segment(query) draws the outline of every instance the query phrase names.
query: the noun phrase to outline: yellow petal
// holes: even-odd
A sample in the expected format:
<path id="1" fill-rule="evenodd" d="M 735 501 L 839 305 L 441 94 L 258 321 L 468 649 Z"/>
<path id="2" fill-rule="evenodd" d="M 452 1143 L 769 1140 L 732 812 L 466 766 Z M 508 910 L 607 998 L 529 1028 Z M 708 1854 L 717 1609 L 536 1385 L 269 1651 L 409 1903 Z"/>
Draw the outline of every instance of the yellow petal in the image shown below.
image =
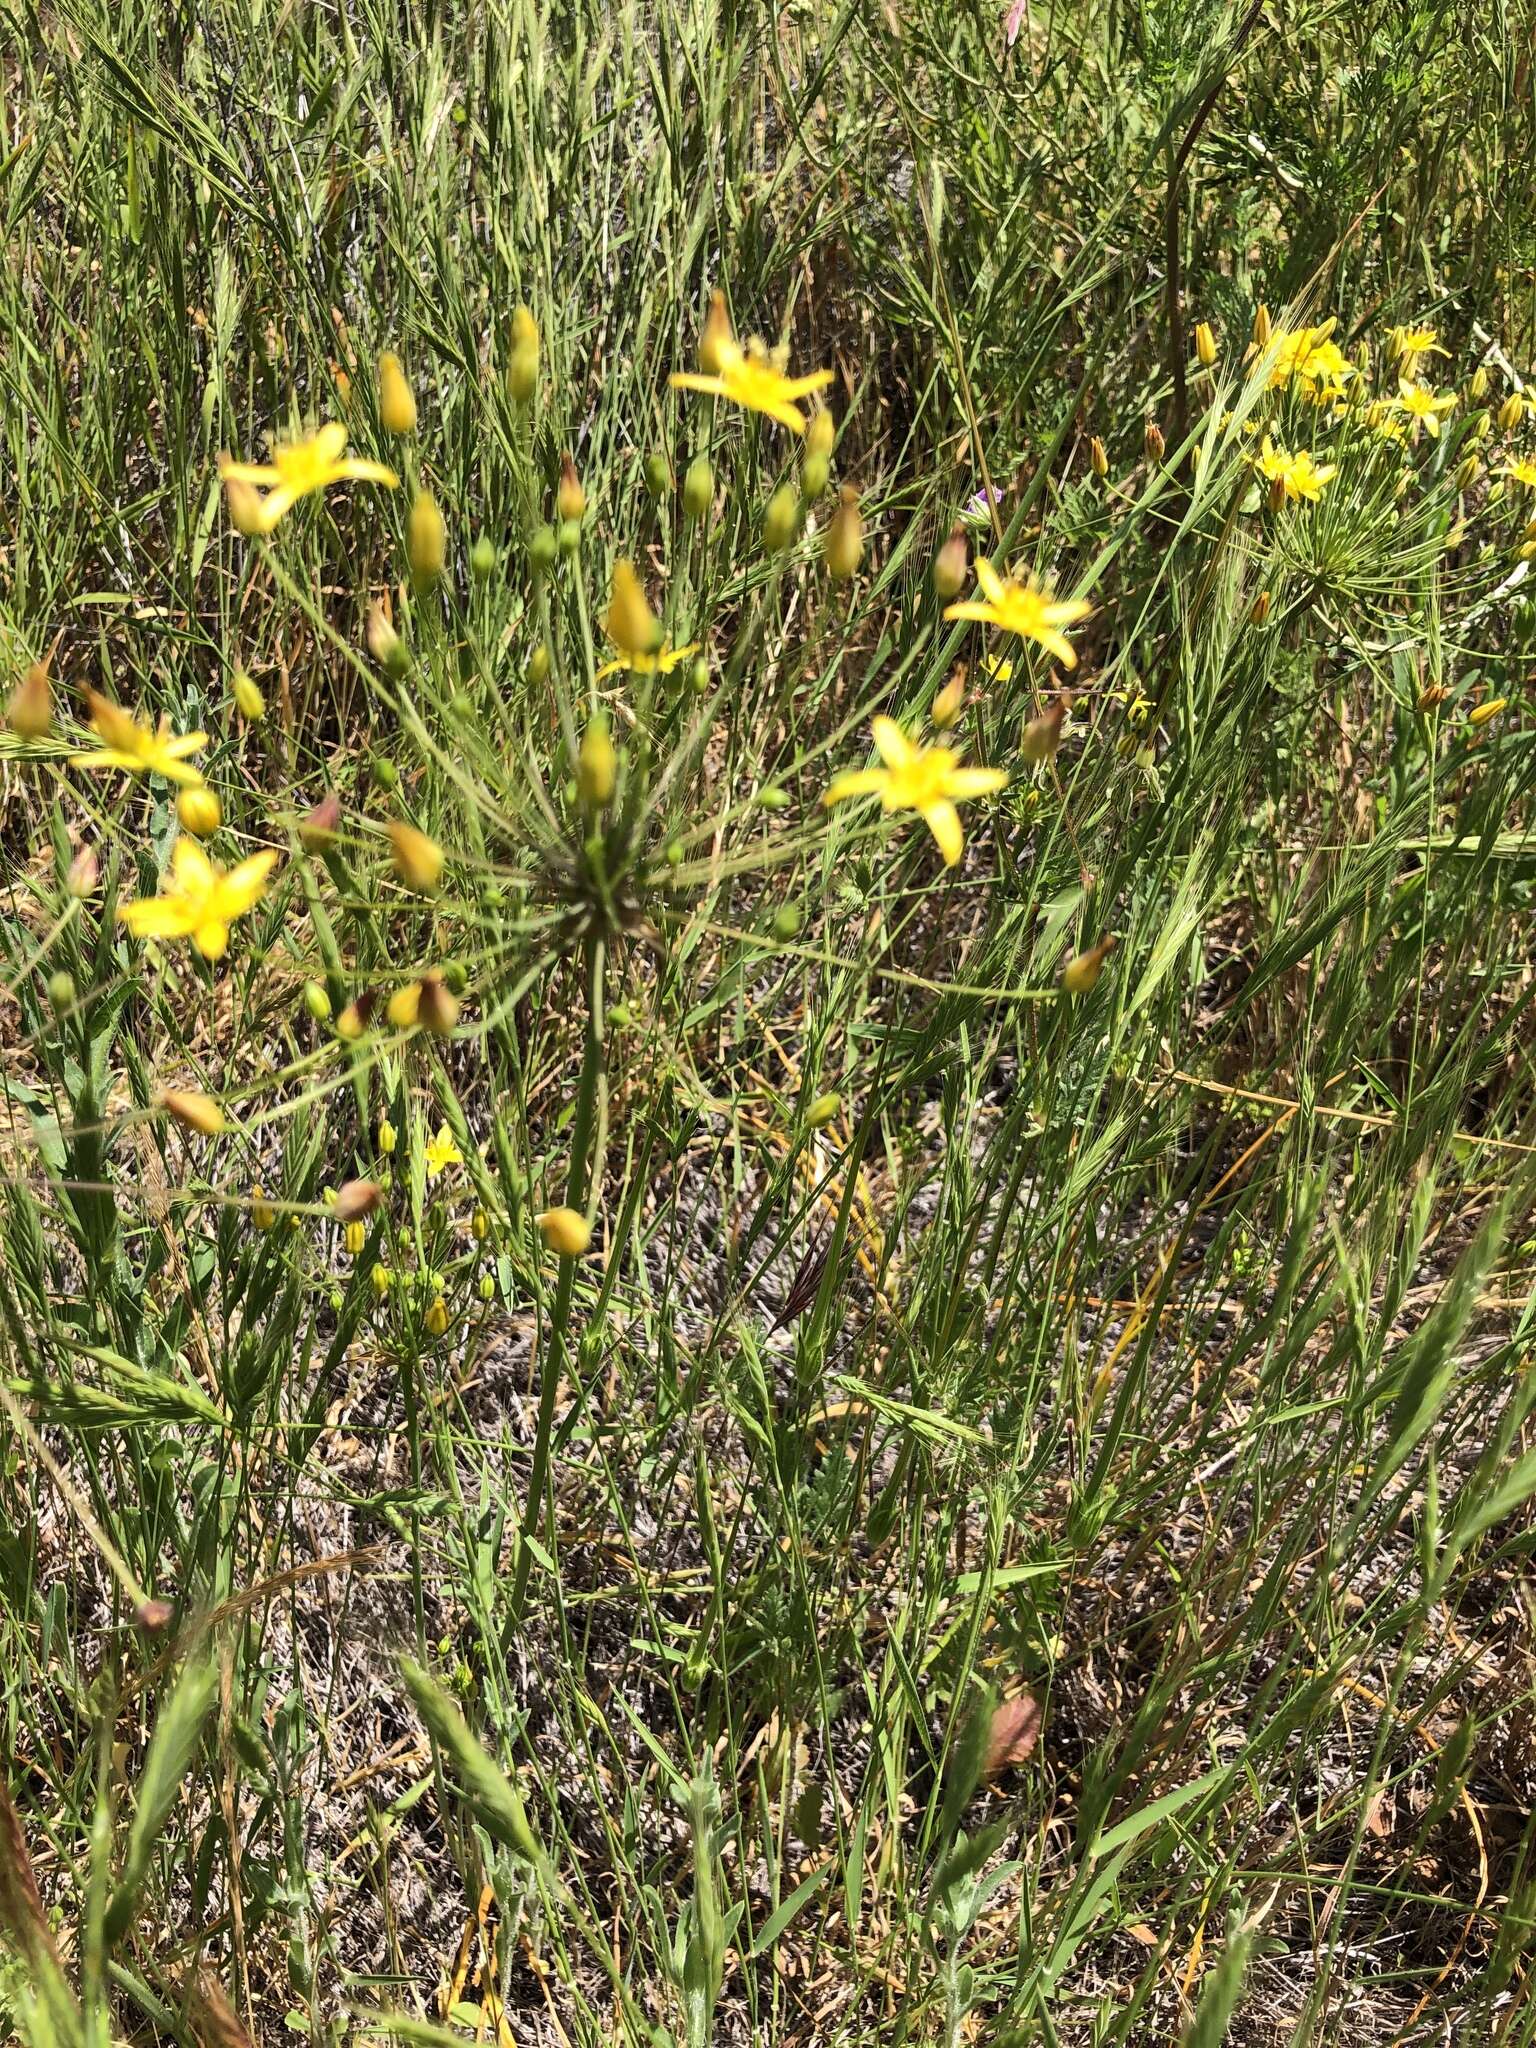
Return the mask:
<path id="1" fill-rule="evenodd" d="M 216 961 L 222 958 L 227 950 L 229 939 L 229 924 L 211 917 L 199 925 L 192 935 L 195 946 L 209 961 Z"/>
<path id="2" fill-rule="evenodd" d="M 959 815 L 953 804 L 944 798 L 923 806 L 921 815 L 934 836 L 946 865 L 953 866 L 961 859 L 964 842 L 963 831 Z"/>
<path id="3" fill-rule="evenodd" d="M 889 779 L 889 771 L 882 768 L 868 768 L 839 774 L 829 786 L 822 799 L 824 805 L 831 805 L 848 798 L 882 791 Z"/>
<path id="4" fill-rule="evenodd" d="M 220 887 L 220 900 L 225 914 L 232 919 L 243 914 L 255 905 L 265 892 L 268 878 L 279 857 L 275 850 L 266 850 L 250 857 L 240 863 L 225 876 Z"/>
<path id="5" fill-rule="evenodd" d="M 998 604 L 1003 600 L 1005 592 L 1004 582 L 990 561 L 984 556 L 978 555 L 975 564 L 976 578 L 987 598 L 992 604 Z"/>
<path id="6" fill-rule="evenodd" d="M 945 790 L 949 798 L 962 801 L 995 793 L 1006 786 L 1008 779 L 1006 771 L 995 768 L 972 767 L 953 769 L 946 779 Z"/>
<path id="7" fill-rule="evenodd" d="M 877 751 L 889 769 L 899 770 L 909 765 L 915 757 L 915 750 L 898 724 L 888 716 L 878 715 L 872 720 L 871 733 Z"/>

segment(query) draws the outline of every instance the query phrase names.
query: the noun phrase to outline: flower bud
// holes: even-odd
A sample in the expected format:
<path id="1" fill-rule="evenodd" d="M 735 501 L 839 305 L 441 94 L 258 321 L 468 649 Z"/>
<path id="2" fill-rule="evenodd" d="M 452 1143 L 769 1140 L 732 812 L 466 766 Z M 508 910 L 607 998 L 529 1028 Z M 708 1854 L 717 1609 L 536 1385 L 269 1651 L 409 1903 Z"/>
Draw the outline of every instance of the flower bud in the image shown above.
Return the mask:
<path id="1" fill-rule="evenodd" d="M 569 451 L 561 456 L 561 477 L 556 494 L 556 507 L 561 522 L 581 522 L 586 510 L 586 496 Z"/>
<path id="2" fill-rule="evenodd" d="M 80 901 L 93 895 L 99 885 L 100 870 L 98 857 L 94 849 L 84 845 L 76 853 L 71 861 L 66 880 L 66 887 L 71 897 Z"/>
<path id="3" fill-rule="evenodd" d="M 369 606 L 366 627 L 366 640 L 370 654 L 392 679 L 399 680 L 409 667 L 409 652 L 383 608 L 375 602 Z"/>
<path id="4" fill-rule="evenodd" d="M 1268 493 L 1268 505 L 1271 512 L 1277 513 L 1284 508 L 1287 498 L 1285 480 L 1281 475 L 1270 478 Z"/>
<path id="5" fill-rule="evenodd" d="M 479 1299 L 484 1303 L 489 1304 L 495 1301 L 497 1292 L 495 1276 L 487 1270 L 480 1277 L 477 1288 Z"/>
<path id="6" fill-rule="evenodd" d="M 388 1157 L 394 1154 L 398 1140 L 397 1132 L 391 1121 L 387 1117 L 380 1120 L 377 1130 L 376 1139 L 377 1149 L 381 1156 Z"/>
<path id="7" fill-rule="evenodd" d="M 799 526 L 800 508 L 797 494 L 788 483 L 779 486 L 771 496 L 764 510 L 762 533 L 763 544 L 768 553 L 777 554 L 786 549 L 794 539 Z"/>
<path id="8" fill-rule="evenodd" d="M 62 1014 L 73 1008 L 76 998 L 76 987 L 72 976 L 65 969 L 58 969 L 50 976 L 47 985 L 49 1000 L 55 1011 Z"/>
<path id="9" fill-rule="evenodd" d="M 1194 336 L 1196 352 L 1199 362 L 1208 369 L 1217 361 L 1217 344 L 1212 328 L 1208 322 L 1202 321 L 1196 325 Z"/>
<path id="10" fill-rule="evenodd" d="M 183 828 L 194 837 L 207 838 L 217 831 L 221 822 L 220 804 L 216 796 L 205 784 L 197 783 L 182 788 L 177 797 L 177 816 Z"/>
<path id="11" fill-rule="evenodd" d="M 791 799 L 787 791 L 777 784 L 769 784 L 762 787 L 757 794 L 756 801 L 759 808 L 774 813 L 781 812 L 790 807 Z"/>
<path id="12" fill-rule="evenodd" d="M 931 721 L 935 728 L 942 731 L 951 728 L 957 721 L 964 706 L 967 675 L 965 663 L 957 663 L 951 676 L 935 695 L 930 712 Z"/>
<path id="13" fill-rule="evenodd" d="M 354 1042 L 362 1036 L 369 1026 L 376 999 L 371 991 L 366 991 L 343 1006 L 336 1019 L 336 1034 L 345 1041 Z"/>
<path id="14" fill-rule="evenodd" d="M 693 693 L 700 696 L 707 694 L 711 686 L 711 675 L 709 663 L 705 656 L 700 655 L 691 663 L 689 680 Z"/>
<path id="15" fill-rule="evenodd" d="M 692 460 L 685 474 L 683 489 L 683 506 L 686 518 L 696 523 L 702 521 L 708 514 L 713 504 L 715 489 L 714 474 L 708 458 L 701 453 Z"/>
<path id="16" fill-rule="evenodd" d="M 808 424 L 805 442 L 806 451 L 810 455 L 830 457 L 834 448 L 836 430 L 832 414 L 826 406 L 820 406 L 812 416 Z"/>
<path id="17" fill-rule="evenodd" d="M 583 802 L 591 808 L 599 810 L 611 801 L 616 786 L 618 759 L 605 714 L 597 713 L 588 724 L 579 749 L 576 772 L 578 790 Z"/>
<path id="18" fill-rule="evenodd" d="M 377 1261 L 370 1270 L 370 1284 L 376 1296 L 382 1299 L 388 1294 L 393 1284 L 394 1274 L 387 1265 Z"/>
<path id="19" fill-rule="evenodd" d="M 1502 432 L 1510 432 L 1520 425 L 1524 411 L 1524 402 L 1521 394 L 1513 391 L 1504 399 L 1497 412 L 1497 425 Z"/>
<path id="20" fill-rule="evenodd" d="M 1438 708 L 1449 696 L 1449 689 L 1442 684 L 1432 683 L 1425 686 L 1420 692 L 1416 700 L 1416 709 L 1422 713 L 1427 713 Z"/>
<path id="21" fill-rule="evenodd" d="M 1270 614 L 1272 599 L 1270 591 L 1266 589 L 1259 592 L 1254 600 L 1249 613 L 1249 622 L 1255 626 L 1262 626 Z"/>
<path id="22" fill-rule="evenodd" d="M 1119 942 L 1114 935 L 1108 935 L 1093 947 L 1070 960 L 1062 971 L 1061 986 L 1066 994 L 1074 996 L 1086 994 L 1092 990 L 1098 979 L 1104 962 Z"/>
<path id="23" fill-rule="evenodd" d="M 302 994 L 306 1011 L 314 1022 L 323 1024 L 329 1021 L 332 1015 L 332 1003 L 329 993 L 322 983 L 312 979 L 305 982 Z"/>
<path id="24" fill-rule="evenodd" d="M 614 565 L 610 604 L 604 622 L 609 639 L 624 653 L 632 656 L 653 653 L 661 643 L 662 628 L 650 609 L 632 562 L 621 557 Z"/>
<path id="25" fill-rule="evenodd" d="M 1489 387 L 1489 377 L 1485 365 L 1479 365 L 1469 381 L 1468 394 L 1472 402 L 1480 402 L 1486 397 Z"/>
<path id="26" fill-rule="evenodd" d="M 587 1253 L 591 1243 L 591 1228 L 581 1213 L 570 1207 L 560 1206 L 539 1213 L 535 1219 L 547 1246 L 562 1257 L 577 1257 Z"/>
<path id="27" fill-rule="evenodd" d="M 335 844 L 341 819 L 341 807 L 338 794 L 329 791 L 307 811 L 298 823 L 297 833 L 302 849 L 312 854 L 323 853 Z"/>
<path id="28" fill-rule="evenodd" d="M 829 575 L 834 582 L 845 582 L 853 576 L 861 559 L 863 544 L 863 525 L 857 489 L 845 484 L 841 489 L 838 506 L 829 525 L 825 546 L 825 557 Z"/>
<path id="29" fill-rule="evenodd" d="M 419 893 L 430 893 L 439 885 L 444 867 L 443 849 L 425 833 L 401 821 L 390 821 L 388 827 L 395 871 L 406 887 Z"/>
<path id="30" fill-rule="evenodd" d="M 145 1598 L 136 1605 L 134 1615 L 135 1624 L 149 1635 L 159 1635 L 168 1629 L 175 1616 L 175 1609 L 169 1601 L 153 1598 Z"/>
<path id="31" fill-rule="evenodd" d="M 386 351 L 379 357 L 378 370 L 381 421 L 388 434 L 404 436 L 414 432 L 417 424 L 417 404 L 397 354 Z"/>
<path id="32" fill-rule="evenodd" d="M 1102 479 L 1107 476 L 1109 468 L 1107 452 L 1101 438 L 1096 435 L 1091 438 L 1089 451 L 1091 467 L 1095 475 Z"/>
<path id="33" fill-rule="evenodd" d="M 1478 704 L 1468 715 L 1468 724 L 1474 728 L 1483 726 L 1498 716 L 1508 705 L 1508 697 L 1498 696 Z"/>
<path id="34" fill-rule="evenodd" d="M 829 483 L 830 463 L 826 456 L 811 452 L 806 455 L 801 468 L 801 500 L 808 505 L 815 503 L 824 493 Z"/>
<path id="35" fill-rule="evenodd" d="M 47 668 L 44 663 L 33 663 L 28 668 L 11 696 L 7 709 L 7 720 L 11 730 L 21 739 L 41 739 L 49 733 L 52 721 L 52 690 Z"/>
<path id="36" fill-rule="evenodd" d="M 723 292 L 717 289 L 713 293 L 701 336 L 698 353 L 699 368 L 707 375 L 715 376 L 720 374 L 725 358 L 725 352 L 735 344 Z"/>
<path id="37" fill-rule="evenodd" d="M 220 1135 L 226 1128 L 226 1120 L 221 1107 L 213 1098 L 199 1091 L 168 1089 L 160 1090 L 157 1105 L 185 1128 L 199 1134 L 210 1137 Z"/>
<path id="38" fill-rule="evenodd" d="M 1460 492 L 1467 490 L 1480 474 L 1481 464 L 1476 454 L 1469 454 L 1457 466 L 1454 475 L 1455 488 Z"/>
<path id="39" fill-rule="evenodd" d="M 344 1183 L 336 1194 L 332 1210 L 337 1220 L 343 1224 L 361 1220 L 378 1208 L 381 1198 L 381 1190 L 376 1182 L 366 1179 L 353 1179 Z"/>
<path id="40" fill-rule="evenodd" d="M 250 1213 L 252 1222 L 256 1229 L 264 1232 L 270 1230 L 277 1221 L 277 1213 L 275 1207 L 265 1199 L 262 1186 L 258 1183 L 252 1186 L 250 1200 Z"/>
<path id="41" fill-rule="evenodd" d="M 547 643 L 542 641 L 534 647 L 529 659 L 528 670 L 528 680 L 534 687 L 540 687 L 548 680 L 551 669 L 551 654 Z"/>
<path id="42" fill-rule="evenodd" d="M 471 1233 L 476 1242 L 484 1243 L 489 1235 L 490 1224 L 488 1215 L 483 1207 L 477 1207 L 471 1218 Z"/>
<path id="43" fill-rule="evenodd" d="M 231 690 L 238 710 L 250 723 L 258 722 L 264 718 L 266 709 L 264 696 L 259 687 L 242 667 L 237 667 L 232 678 Z"/>
<path id="44" fill-rule="evenodd" d="M 413 583 L 420 594 L 430 590 L 442 575 L 446 560 L 447 537 L 444 519 L 435 499 L 429 491 L 422 489 L 414 498 L 407 519 L 406 552 Z"/>
<path id="45" fill-rule="evenodd" d="M 1045 711 L 1030 719 L 1020 739 L 1020 752 L 1025 762 L 1032 766 L 1054 760 L 1058 751 L 1065 722 L 1071 707 L 1070 692 L 1062 691 Z"/>
<path id="46" fill-rule="evenodd" d="M 558 536 L 552 525 L 544 524 L 536 529 L 529 541 L 529 562 L 536 575 L 546 576 L 555 568 L 558 557 Z"/>
<path id="47" fill-rule="evenodd" d="M 802 914 L 799 906 L 791 903 L 781 905 L 774 911 L 770 926 L 773 937 L 782 942 L 789 942 L 796 938 L 802 927 Z"/>
<path id="48" fill-rule="evenodd" d="M 1269 346 L 1272 336 L 1272 324 L 1267 305 L 1261 301 L 1256 307 L 1252 327 L 1252 342 L 1258 350 L 1263 351 Z"/>
<path id="49" fill-rule="evenodd" d="M 827 1092 L 816 1097 L 809 1106 L 806 1115 L 807 1128 L 818 1131 L 831 1123 L 839 1113 L 841 1106 L 841 1096 L 835 1092 Z"/>
<path id="50" fill-rule="evenodd" d="M 424 1318 L 424 1326 L 432 1336 L 442 1336 L 447 1332 L 449 1325 L 449 1315 L 445 1300 L 439 1295 L 429 1307 Z"/>
<path id="51" fill-rule="evenodd" d="M 955 599 L 966 585 L 969 567 L 967 542 L 962 529 L 957 525 L 936 555 L 932 571 L 932 580 L 935 592 L 940 600 L 947 603 Z"/>
<path id="52" fill-rule="evenodd" d="M 659 452 L 654 452 L 647 457 L 643 466 L 643 477 L 647 494 L 658 504 L 673 488 L 673 477 L 671 467 L 665 456 Z"/>
<path id="53" fill-rule="evenodd" d="M 399 772 L 393 760 L 386 755 L 375 753 L 369 757 L 368 771 L 371 781 L 380 791 L 393 792 L 399 785 Z"/>
<path id="54" fill-rule="evenodd" d="M 361 1255 L 365 1247 L 367 1235 L 366 1225 L 359 1220 L 345 1224 L 343 1236 L 345 1252 L 354 1259 Z"/>
<path id="55" fill-rule="evenodd" d="M 469 559 L 471 572 L 477 581 L 486 582 L 493 576 L 497 567 L 498 559 L 496 546 L 489 536 L 483 533 L 477 537 L 472 546 Z"/>
<path id="56" fill-rule="evenodd" d="M 431 1035 L 445 1037 L 451 1034 L 457 1023 L 460 1012 L 460 999 L 447 987 L 444 977 L 437 973 L 428 973 L 421 980 L 418 1005 L 418 1020 L 422 1028 Z"/>
<path id="57" fill-rule="evenodd" d="M 1156 421 L 1147 421 L 1144 434 L 1144 445 L 1147 456 L 1154 461 L 1161 461 L 1165 452 L 1165 438 Z"/>
<path id="58" fill-rule="evenodd" d="M 414 981 L 403 985 L 392 993 L 386 1006 L 386 1016 L 390 1025 L 397 1030 L 408 1030 L 415 1027 L 418 1019 L 422 983 Z"/>
<path id="59" fill-rule="evenodd" d="M 581 538 L 581 522 L 576 520 L 565 520 L 559 527 L 557 535 L 557 546 L 559 554 L 566 557 L 573 557 L 579 549 Z"/>

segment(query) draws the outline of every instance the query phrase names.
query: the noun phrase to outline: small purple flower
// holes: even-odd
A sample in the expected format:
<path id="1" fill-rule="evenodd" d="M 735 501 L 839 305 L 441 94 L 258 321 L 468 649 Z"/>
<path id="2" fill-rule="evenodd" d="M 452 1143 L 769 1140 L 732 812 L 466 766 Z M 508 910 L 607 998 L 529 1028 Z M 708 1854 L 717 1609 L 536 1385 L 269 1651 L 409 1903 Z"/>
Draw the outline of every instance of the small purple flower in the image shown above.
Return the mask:
<path id="1" fill-rule="evenodd" d="M 965 524 L 984 527 L 990 523 L 991 509 L 1002 502 L 1001 491 L 984 487 L 970 498 L 961 515 Z"/>

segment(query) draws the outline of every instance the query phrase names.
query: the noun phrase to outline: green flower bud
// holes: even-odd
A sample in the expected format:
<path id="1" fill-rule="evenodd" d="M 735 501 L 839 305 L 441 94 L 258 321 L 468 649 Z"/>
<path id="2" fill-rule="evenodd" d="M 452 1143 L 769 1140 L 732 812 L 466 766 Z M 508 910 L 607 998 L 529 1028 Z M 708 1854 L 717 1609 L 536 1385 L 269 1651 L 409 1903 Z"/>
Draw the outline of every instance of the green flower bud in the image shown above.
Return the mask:
<path id="1" fill-rule="evenodd" d="M 762 537 L 765 550 L 771 554 L 781 553 L 792 543 L 798 531 L 800 520 L 800 507 L 797 492 L 786 482 L 778 487 L 768 501 L 763 515 Z"/>
<path id="2" fill-rule="evenodd" d="M 773 915 L 771 927 L 774 938 L 784 941 L 792 940 L 798 935 L 802 924 L 802 912 L 796 904 L 786 904 L 778 907 Z"/>
<path id="3" fill-rule="evenodd" d="M 560 554 L 568 558 L 574 555 L 579 548 L 581 539 L 581 522 L 577 520 L 565 520 L 559 529 L 557 546 Z"/>
<path id="4" fill-rule="evenodd" d="M 806 1117 L 807 1127 L 812 1130 L 818 1130 L 825 1127 L 838 1115 L 841 1108 L 841 1097 L 835 1092 L 827 1092 L 814 1099 L 807 1111 Z"/>
<path id="5" fill-rule="evenodd" d="M 819 499 L 826 490 L 830 475 L 830 459 L 824 454 L 810 453 L 805 457 L 801 474 L 801 494 L 803 502 L 809 505 Z"/>
<path id="6" fill-rule="evenodd" d="M 303 1001 L 309 1016 L 318 1023 L 328 1022 L 332 1014 L 332 1001 L 323 983 L 310 979 L 304 984 Z"/>
<path id="7" fill-rule="evenodd" d="M 546 524 L 536 529 L 529 543 L 529 561 L 536 574 L 547 575 L 554 567 L 557 562 L 559 543 L 555 528 Z"/>
<path id="8" fill-rule="evenodd" d="M 74 1004 L 76 997 L 76 988 L 72 977 L 66 970 L 60 969 L 50 976 L 47 987 L 50 1002 L 55 1011 L 62 1013 L 70 1009 Z"/>
<path id="9" fill-rule="evenodd" d="M 482 534 L 475 540 L 470 553 L 470 570 L 477 580 L 486 581 L 493 575 L 497 566 L 497 551 L 489 536 Z"/>
<path id="10" fill-rule="evenodd" d="M 653 501 L 660 502 L 672 488 L 673 481 L 671 467 L 664 455 L 657 452 L 646 457 L 643 471 L 645 486 Z"/>
<path id="11" fill-rule="evenodd" d="M 693 522 L 702 521 L 709 513 L 714 502 L 715 484 L 713 470 L 707 458 L 700 453 L 690 464 L 685 476 L 683 488 L 683 504 L 686 517 Z"/>
<path id="12" fill-rule="evenodd" d="M 382 755 L 373 755 L 369 766 L 370 780 L 382 791 L 391 792 L 397 788 L 399 779 L 398 771 L 392 760 Z"/>

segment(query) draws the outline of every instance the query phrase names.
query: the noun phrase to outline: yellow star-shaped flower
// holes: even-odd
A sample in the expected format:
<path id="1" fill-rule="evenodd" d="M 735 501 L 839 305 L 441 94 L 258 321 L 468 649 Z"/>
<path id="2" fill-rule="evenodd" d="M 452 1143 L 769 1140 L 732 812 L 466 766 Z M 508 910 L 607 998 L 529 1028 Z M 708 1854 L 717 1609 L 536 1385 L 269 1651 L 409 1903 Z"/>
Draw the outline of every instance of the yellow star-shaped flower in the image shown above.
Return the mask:
<path id="1" fill-rule="evenodd" d="M 1021 583 L 1010 577 L 1001 577 L 989 561 L 979 556 L 974 569 L 984 597 L 953 604 L 945 609 L 945 620 L 970 620 L 990 624 L 1000 630 L 1036 641 L 1067 668 L 1075 667 L 1077 656 L 1061 628 L 1078 623 L 1090 614 L 1093 607 L 1085 600 L 1054 601 L 1047 590 L 1030 578 Z"/>
<path id="2" fill-rule="evenodd" d="M 702 643 L 690 643 L 674 648 L 664 642 L 655 653 L 625 653 L 598 668 L 594 680 L 601 681 L 614 674 L 623 671 L 646 675 L 654 674 L 667 675 L 699 652 Z"/>
<path id="3" fill-rule="evenodd" d="M 427 1141 L 424 1151 L 426 1172 L 429 1179 L 435 1179 L 450 1167 L 463 1164 L 463 1156 L 448 1126 L 445 1121 L 439 1128 L 436 1134 Z"/>
<path id="4" fill-rule="evenodd" d="M 672 387 L 723 397 L 747 409 L 765 414 L 799 436 L 806 432 L 807 420 L 796 401 L 822 390 L 834 380 L 831 369 L 795 378 L 788 377 L 761 341 L 751 340 L 744 349 L 732 334 L 722 294 L 715 293 L 700 348 L 701 371 L 674 373 L 670 380 Z"/>
<path id="5" fill-rule="evenodd" d="M 1317 464 L 1309 451 L 1301 450 L 1292 453 L 1275 445 L 1267 433 L 1263 438 L 1259 455 L 1251 460 L 1277 490 L 1282 500 L 1302 499 L 1317 503 L 1324 487 L 1336 473 L 1336 464 Z"/>
<path id="6" fill-rule="evenodd" d="M 132 774 L 158 774 L 177 784 L 188 786 L 199 784 L 203 778 L 187 759 L 207 744 L 207 734 L 200 731 L 173 737 L 163 717 L 158 731 L 141 725 L 128 713 L 93 690 L 86 689 L 91 728 L 105 744 L 100 748 L 70 757 L 72 766 L 94 769 L 121 769 Z"/>
<path id="7" fill-rule="evenodd" d="M 1441 416 L 1453 409 L 1457 401 L 1454 393 L 1437 394 L 1431 389 L 1404 376 L 1399 381 L 1399 391 L 1392 404 L 1410 420 L 1412 436 L 1416 439 L 1421 426 L 1432 438 L 1437 438 L 1440 432 Z"/>
<path id="8" fill-rule="evenodd" d="M 963 852 L 964 835 L 956 803 L 994 793 L 1006 786 L 1007 773 L 999 769 L 960 767 L 956 750 L 942 746 L 926 747 L 912 742 L 892 718 L 878 715 L 872 722 L 872 738 L 884 766 L 846 772 L 836 777 L 822 799 L 828 806 L 858 795 L 879 794 L 885 813 L 907 808 L 917 811 L 932 832 L 947 866 L 957 864 Z"/>
<path id="9" fill-rule="evenodd" d="M 130 902 L 119 908 L 118 917 L 136 937 L 189 938 L 206 959 L 217 961 L 227 952 L 231 925 L 255 906 L 265 894 L 269 876 L 279 857 L 273 850 L 255 854 L 228 871 L 213 862 L 194 839 L 185 835 L 178 838 L 171 854 L 170 885 L 159 896 Z"/>
<path id="10" fill-rule="evenodd" d="M 399 484 L 396 472 L 379 462 L 345 455 L 347 429 L 339 423 L 327 423 L 310 436 L 274 446 L 271 464 L 246 464 L 221 457 L 219 470 L 230 494 L 231 510 L 242 529 L 269 534 L 298 499 L 326 490 L 332 484 L 349 481 L 375 482 L 392 489 Z"/>

